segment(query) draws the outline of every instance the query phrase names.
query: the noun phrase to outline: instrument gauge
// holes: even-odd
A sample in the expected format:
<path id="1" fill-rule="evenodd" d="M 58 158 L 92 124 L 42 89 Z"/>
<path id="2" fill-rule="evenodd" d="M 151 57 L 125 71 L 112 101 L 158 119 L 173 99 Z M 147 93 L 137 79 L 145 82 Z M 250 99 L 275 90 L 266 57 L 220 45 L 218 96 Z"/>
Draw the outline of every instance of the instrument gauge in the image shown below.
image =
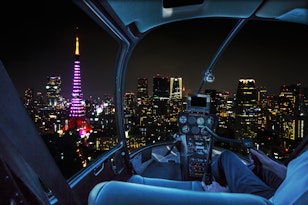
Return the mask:
<path id="1" fill-rule="evenodd" d="M 189 126 L 185 125 L 184 125 L 181 130 L 183 132 L 181 133 L 187 134 L 190 130 Z"/>
<path id="2" fill-rule="evenodd" d="M 194 125 L 191 129 L 191 133 L 195 135 L 199 134 L 200 130 L 199 127 L 195 126 Z"/>
<path id="3" fill-rule="evenodd" d="M 206 120 L 206 124 L 208 127 L 212 127 L 214 123 L 214 120 L 212 116 L 209 116 Z"/>
<path id="4" fill-rule="evenodd" d="M 188 118 L 188 123 L 190 124 L 194 124 L 196 121 L 195 117 L 191 116 Z"/>
<path id="5" fill-rule="evenodd" d="M 183 115 L 179 117 L 179 123 L 183 124 L 187 122 L 187 117 Z"/>
<path id="6" fill-rule="evenodd" d="M 203 125 L 205 121 L 203 117 L 199 117 L 198 119 L 197 117 L 197 124 L 199 125 Z"/>

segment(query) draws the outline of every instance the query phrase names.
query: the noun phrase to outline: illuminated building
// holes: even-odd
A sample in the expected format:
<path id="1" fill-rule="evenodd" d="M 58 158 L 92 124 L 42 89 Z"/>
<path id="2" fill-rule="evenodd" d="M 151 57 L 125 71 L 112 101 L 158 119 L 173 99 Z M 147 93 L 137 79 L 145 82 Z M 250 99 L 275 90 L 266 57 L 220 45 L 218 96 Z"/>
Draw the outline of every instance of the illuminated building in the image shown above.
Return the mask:
<path id="1" fill-rule="evenodd" d="M 46 94 L 48 102 L 48 106 L 49 106 L 53 107 L 58 105 L 61 97 L 60 95 L 61 93 L 61 77 L 59 76 L 48 76 L 47 79 L 47 83 L 45 87 L 46 89 Z"/>
<path id="2" fill-rule="evenodd" d="M 258 97 L 257 101 L 259 106 L 258 123 L 258 130 L 264 131 L 266 128 L 268 123 L 267 120 L 267 98 L 268 92 L 266 88 L 262 87 L 258 89 Z"/>
<path id="3" fill-rule="evenodd" d="M 124 99 L 124 105 L 130 107 L 132 107 L 135 103 L 135 93 L 131 92 L 127 92 L 126 94 L 125 92 Z"/>
<path id="4" fill-rule="evenodd" d="M 177 78 L 171 77 L 170 80 L 170 99 L 182 99 L 182 88 L 183 90 L 182 82 L 182 78 Z"/>
<path id="5" fill-rule="evenodd" d="M 27 108 L 31 103 L 32 105 L 32 103 L 34 99 L 34 93 L 33 88 L 27 88 L 26 90 L 25 88 L 24 97 L 24 104 Z"/>
<path id="6" fill-rule="evenodd" d="M 148 99 L 148 79 L 146 78 L 138 78 L 137 89 L 137 100 L 140 101 Z"/>
<path id="7" fill-rule="evenodd" d="M 153 77 L 153 98 L 169 98 L 170 96 L 170 82 L 168 77 L 161 77 L 158 73 L 157 75 Z"/>
<path id="8" fill-rule="evenodd" d="M 124 96 L 124 123 L 126 130 L 130 130 L 131 128 L 136 126 L 137 122 L 136 109 L 137 107 L 135 93 L 131 92 L 126 92 Z"/>
<path id="9" fill-rule="evenodd" d="M 161 77 L 158 73 L 157 75 L 153 77 L 153 99 L 152 114 L 155 115 L 164 115 L 167 113 L 168 107 L 168 103 L 170 95 L 170 82 L 168 77 Z"/>
<path id="10" fill-rule="evenodd" d="M 238 84 L 235 103 L 235 137 L 239 139 L 242 138 L 255 138 L 257 134 L 257 119 L 258 115 L 257 98 L 257 91 L 255 85 L 255 80 L 253 79 L 240 79 Z"/>
<path id="11" fill-rule="evenodd" d="M 216 106 L 217 114 L 219 118 L 218 124 L 218 128 L 216 129 L 220 130 L 225 129 L 223 130 L 231 129 L 230 120 L 232 118 L 234 118 L 234 114 L 232 109 L 233 103 L 233 99 L 230 99 L 230 92 L 226 91 L 221 91 L 223 92 L 217 92 Z"/>
<path id="12" fill-rule="evenodd" d="M 301 84 L 285 85 L 281 86 L 279 97 L 280 106 L 281 121 L 281 125 L 282 125 L 281 129 L 283 134 L 283 138 L 294 140 L 304 137 L 307 131 L 305 131 L 305 125 L 305 121 L 307 113 L 306 108 L 304 101 L 304 96 L 301 91 Z"/>
<path id="13" fill-rule="evenodd" d="M 138 115 L 141 116 L 145 116 L 149 114 L 150 106 L 150 100 L 148 92 L 148 79 L 146 78 L 138 78 L 137 81 L 138 81 L 137 88 L 137 103 Z"/>

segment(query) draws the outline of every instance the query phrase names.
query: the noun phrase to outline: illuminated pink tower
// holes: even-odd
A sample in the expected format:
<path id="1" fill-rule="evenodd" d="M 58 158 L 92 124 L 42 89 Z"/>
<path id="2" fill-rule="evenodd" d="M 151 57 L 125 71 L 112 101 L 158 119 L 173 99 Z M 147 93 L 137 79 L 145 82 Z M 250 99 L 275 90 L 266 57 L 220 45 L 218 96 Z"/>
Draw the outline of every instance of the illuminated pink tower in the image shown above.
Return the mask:
<path id="1" fill-rule="evenodd" d="M 79 56 L 80 58 L 79 45 L 79 38 L 80 37 L 76 36 L 76 41 L 75 56 L 74 67 L 73 86 L 71 104 L 70 109 L 69 118 L 64 127 L 63 126 L 63 131 L 73 130 L 74 129 L 80 133 L 78 134 L 82 137 L 86 137 L 91 131 L 92 133 L 92 129 L 85 115 L 85 107 L 83 101 L 83 95 L 81 87 L 81 74 L 80 63 Z"/>
<path id="2" fill-rule="evenodd" d="M 82 102 L 83 98 L 83 94 L 81 88 L 81 80 L 80 63 L 79 56 L 80 58 L 79 45 L 79 38 L 80 37 L 76 36 L 76 43 L 75 54 L 74 69 L 73 86 L 71 103 L 70 112 L 69 116 L 73 118 L 83 118 L 85 115 L 85 111 L 84 106 Z"/>

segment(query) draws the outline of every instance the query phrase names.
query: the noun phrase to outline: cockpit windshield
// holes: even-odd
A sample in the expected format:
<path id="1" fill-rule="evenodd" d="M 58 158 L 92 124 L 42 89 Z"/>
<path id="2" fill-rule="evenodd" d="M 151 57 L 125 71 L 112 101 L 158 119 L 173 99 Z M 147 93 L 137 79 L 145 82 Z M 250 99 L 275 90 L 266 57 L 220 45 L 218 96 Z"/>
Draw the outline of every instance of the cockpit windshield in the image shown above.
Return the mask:
<path id="1" fill-rule="evenodd" d="M 219 120 L 217 131 L 220 135 L 230 138 L 253 138 L 260 149 L 264 149 L 273 157 L 283 160 L 296 145 L 298 140 L 292 141 L 291 133 L 303 135 L 293 129 L 286 122 L 283 126 L 278 122 L 282 115 L 294 115 L 290 109 L 291 104 L 302 102 L 300 115 L 304 116 L 307 111 L 304 107 L 304 98 L 295 100 L 296 96 L 288 103 L 284 103 L 290 90 L 304 94 L 306 77 L 298 75 L 307 63 L 303 53 L 293 52 L 297 50 L 307 50 L 304 45 L 307 41 L 303 33 L 295 30 L 304 29 L 304 25 L 291 25 L 290 23 L 249 21 L 242 28 L 230 44 L 222 53 L 212 70 L 216 80 L 212 83 L 205 83 L 200 92 L 211 96 L 211 112 L 218 116 Z M 210 19 L 202 20 L 198 19 L 164 26 L 153 31 L 144 38 L 135 49 L 128 66 L 125 82 L 125 110 L 133 119 L 126 121 L 141 127 L 127 132 L 133 136 L 138 133 L 142 136 L 140 130 L 144 130 L 143 135 L 148 137 L 148 141 L 139 145 L 143 145 L 161 140 L 170 139 L 170 131 L 177 132 L 178 123 L 175 114 L 186 109 L 188 105 L 187 99 L 189 95 L 198 93 L 198 89 L 204 73 L 210 65 L 219 47 L 238 22 L 230 19 Z M 296 66 L 287 56 L 294 58 L 297 63 L 302 62 L 301 66 Z M 132 113 L 137 113 L 137 119 L 133 120 L 136 116 Z M 284 139 L 287 134 L 289 140 Z M 290 26 L 295 29 L 286 29 Z"/>

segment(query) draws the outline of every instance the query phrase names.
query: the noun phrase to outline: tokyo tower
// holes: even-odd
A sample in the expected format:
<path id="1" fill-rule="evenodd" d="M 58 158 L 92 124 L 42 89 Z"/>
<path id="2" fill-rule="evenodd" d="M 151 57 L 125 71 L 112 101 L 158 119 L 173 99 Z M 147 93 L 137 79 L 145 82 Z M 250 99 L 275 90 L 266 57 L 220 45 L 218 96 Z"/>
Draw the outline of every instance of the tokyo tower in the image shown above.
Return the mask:
<path id="1" fill-rule="evenodd" d="M 63 126 L 63 131 L 73 130 L 74 129 L 78 131 L 80 136 L 80 137 L 84 137 L 88 136 L 91 131 L 92 133 L 92 129 L 85 115 L 85 106 L 83 100 L 83 95 L 81 87 L 81 75 L 80 62 L 79 57 L 80 59 L 79 44 L 79 38 L 76 34 L 75 53 L 74 69 L 73 84 L 72 95 L 70 109 L 69 117 L 68 121 L 66 121 L 64 128 Z"/>
<path id="2" fill-rule="evenodd" d="M 80 58 L 79 47 L 79 38 L 80 37 L 76 36 L 76 43 L 75 54 L 74 69 L 73 84 L 72 97 L 71 101 L 70 112 L 69 116 L 73 118 L 80 118 L 85 116 L 85 111 L 84 106 L 82 103 L 83 98 L 83 94 L 81 88 L 81 80 L 80 63 L 79 56 Z"/>

